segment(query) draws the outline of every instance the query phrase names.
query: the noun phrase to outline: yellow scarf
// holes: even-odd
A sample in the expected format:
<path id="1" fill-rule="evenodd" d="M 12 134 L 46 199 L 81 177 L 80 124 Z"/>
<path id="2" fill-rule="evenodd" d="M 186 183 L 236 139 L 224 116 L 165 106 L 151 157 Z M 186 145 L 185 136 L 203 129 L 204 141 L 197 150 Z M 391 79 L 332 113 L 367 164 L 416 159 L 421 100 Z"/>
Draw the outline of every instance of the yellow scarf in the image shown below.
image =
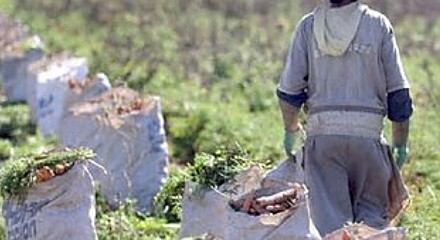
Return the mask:
<path id="1" fill-rule="evenodd" d="M 314 12 L 314 34 L 317 41 L 319 50 L 327 55 L 334 56 L 340 56 L 344 54 L 356 34 L 362 16 L 364 12 L 368 7 L 358 2 L 354 2 L 345 6 L 336 8 L 331 8 L 329 3 L 319 5 Z"/>

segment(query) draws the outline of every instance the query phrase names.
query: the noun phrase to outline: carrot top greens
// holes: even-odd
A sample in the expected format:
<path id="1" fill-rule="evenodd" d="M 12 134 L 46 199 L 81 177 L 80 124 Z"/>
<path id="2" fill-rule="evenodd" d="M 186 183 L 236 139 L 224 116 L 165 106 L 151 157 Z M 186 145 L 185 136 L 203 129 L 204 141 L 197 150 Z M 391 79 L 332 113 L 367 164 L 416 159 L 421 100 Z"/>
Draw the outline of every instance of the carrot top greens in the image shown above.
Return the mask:
<path id="1" fill-rule="evenodd" d="M 84 161 L 95 158 L 95 154 L 90 149 L 84 148 L 70 149 L 66 148 L 66 149 L 48 151 L 38 154 L 22 157 L 8 162 L 0 169 L 0 194 L 4 197 L 19 196 L 17 197 L 23 198 L 26 194 L 28 189 L 36 183 L 37 176 L 36 175 L 38 170 L 44 167 L 49 167 L 51 168 L 58 164 L 67 163 L 72 164 L 76 162 Z"/>

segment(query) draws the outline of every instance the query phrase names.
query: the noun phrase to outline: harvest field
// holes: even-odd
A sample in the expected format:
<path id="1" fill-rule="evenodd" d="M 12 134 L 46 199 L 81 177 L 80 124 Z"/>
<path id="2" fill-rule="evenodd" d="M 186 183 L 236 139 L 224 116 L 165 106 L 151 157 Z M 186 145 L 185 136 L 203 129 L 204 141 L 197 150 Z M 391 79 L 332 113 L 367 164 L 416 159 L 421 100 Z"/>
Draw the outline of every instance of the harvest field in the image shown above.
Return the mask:
<path id="1" fill-rule="evenodd" d="M 138 214 L 130 203 L 116 211 L 111 211 L 98 195 L 96 228 L 100 239 L 176 239 L 181 216 L 180 203 L 184 180 L 190 179 L 206 186 L 217 186 L 253 162 L 269 167 L 285 159 L 282 145 L 283 127 L 275 92 L 276 84 L 282 70 L 287 49 L 297 22 L 313 5 L 310 0 L 147 0 L 0 0 L 0 11 L 20 20 L 29 27 L 31 33 L 39 35 L 45 44 L 46 53 L 66 51 L 88 59 L 91 73 L 105 72 L 114 86 L 127 86 L 145 95 L 156 95 L 161 99 L 171 163 L 170 172 L 171 177 L 157 198 L 158 202 L 156 211 L 150 215 Z M 415 111 L 411 121 L 409 162 L 403 168 L 404 177 L 411 191 L 412 201 L 400 224 L 409 230 L 409 239 L 440 239 L 440 20 L 436 17 L 440 11 L 440 1 L 376 0 L 371 2 L 373 8 L 386 12 L 394 26 L 406 72 L 411 82 Z M 0 159 L 4 160 L 37 151 L 57 143 L 57 139 L 44 139 L 35 127 L 30 123 L 28 106 L 18 104 L 10 105 L 2 103 L 0 107 Z M 224 179 L 214 174 L 224 170 Z M 389 122 L 385 134 L 390 141 Z M 222 169 L 227 164 L 234 165 L 234 169 Z M 4 223 L 0 231 L 4 237 Z"/>

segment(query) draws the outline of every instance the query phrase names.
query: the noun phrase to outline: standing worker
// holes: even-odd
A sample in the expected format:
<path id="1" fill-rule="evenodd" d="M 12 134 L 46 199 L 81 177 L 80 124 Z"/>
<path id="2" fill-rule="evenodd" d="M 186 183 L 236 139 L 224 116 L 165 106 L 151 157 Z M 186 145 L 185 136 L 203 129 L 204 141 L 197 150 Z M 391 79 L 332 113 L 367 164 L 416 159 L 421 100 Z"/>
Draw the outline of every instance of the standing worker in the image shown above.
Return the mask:
<path id="1" fill-rule="evenodd" d="M 307 106 L 307 121 L 305 149 L 305 163 L 306 183 L 310 189 L 310 198 L 312 217 L 318 229 L 323 236 L 351 222 L 362 222 L 372 227 L 381 229 L 389 226 L 389 183 L 396 165 L 389 159 L 388 149 L 382 137 L 385 115 L 392 121 L 392 138 L 397 164 L 401 167 L 407 159 L 408 150 L 407 145 L 409 126 L 409 119 L 413 112 L 411 99 L 409 93 L 409 84 L 403 70 L 398 48 L 392 26 L 386 17 L 355 0 L 332 0 L 319 6 L 311 13 L 305 16 L 298 25 L 277 90 L 285 127 L 284 146 L 287 154 L 291 154 L 293 145 L 302 128 L 297 117 L 303 104 Z"/>

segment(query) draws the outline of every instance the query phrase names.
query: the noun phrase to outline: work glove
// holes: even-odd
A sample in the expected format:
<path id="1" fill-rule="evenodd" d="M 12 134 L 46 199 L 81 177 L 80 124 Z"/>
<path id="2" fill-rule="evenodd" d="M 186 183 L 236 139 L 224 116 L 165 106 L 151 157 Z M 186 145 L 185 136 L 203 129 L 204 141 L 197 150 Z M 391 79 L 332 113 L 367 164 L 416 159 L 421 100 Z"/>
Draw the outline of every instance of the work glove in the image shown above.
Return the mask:
<path id="1" fill-rule="evenodd" d="M 284 149 L 286 153 L 286 155 L 290 158 L 294 155 L 293 148 L 296 140 L 297 130 L 296 132 L 289 130 L 286 129 L 284 133 Z"/>
<path id="2" fill-rule="evenodd" d="M 409 151 L 410 150 L 406 147 L 408 146 L 396 146 L 394 147 L 393 148 L 393 154 L 397 164 L 400 170 L 401 167 L 402 169 L 402 167 L 407 160 Z"/>
<path id="3" fill-rule="evenodd" d="M 297 140 L 299 138 L 302 143 L 304 142 L 306 138 L 306 134 L 301 124 L 298 124 L 297 129 L 298 130 L 293 131 L 288 129 L 285 130 L 284 137 L 284 148 L 286 153 L 289 158 L 293 157 L 296 151 L 295 151 L 294 147 Z"/>

